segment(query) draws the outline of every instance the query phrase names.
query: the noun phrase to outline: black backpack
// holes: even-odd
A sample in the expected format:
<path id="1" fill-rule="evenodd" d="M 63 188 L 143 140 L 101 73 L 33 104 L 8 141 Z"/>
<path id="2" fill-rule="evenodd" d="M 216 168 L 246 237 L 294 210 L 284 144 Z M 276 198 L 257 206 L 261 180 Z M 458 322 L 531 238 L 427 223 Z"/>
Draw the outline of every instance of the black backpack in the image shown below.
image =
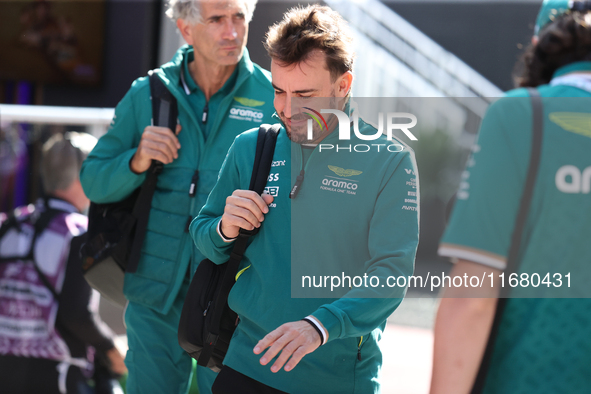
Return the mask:
<path id="1" fill-rule="evenodd" d="M 35 248 L 38 238 L 57 215 L 67 212 L 59 209 L 50 208 L 46 200 L 44 209 L 39 212 L 36 207 L 28 209 L 28 213 L 23 214 L 18 208 L 8 215 L 7 219 L 0 225 L 0 242 L 11 231 L 13 242 L 6 246 L 9 250 L 17 244 L 29 242 L 28 252 L 7 255 L 5 249 L 0 257 L 0 300 L 3 304 L 0 308 L 0 317 L 3 321 L 6 333 L 4 346 L 9 355 L 14 351 L 13 346 L 25 347 L 37 357 L 46 358 L 59 357 L 64 354 L 59 350 L 54 350 L 56 341 L 60 336 L 60 328 L 56 321 L 56 315 L 51 311 L 59 305 L 60 295 L 48 278 L 41 270 L 35 257 Z M 56 272 L 53 277 L 53 281 L 61 272 Z M 17 308 L 8 308 L 13 303 Z M 30 311 L 36 311 L 32 316 Z"/>
<path id="2" fill-rule="evenodd" d="M 103 297 L 122 307 L 127 303 L 123 291 L 125 272 L 136 272 L 148 223 L 152 199 L 156 187 L 158 176 L 162 172 L 163 164 L 153 160 L 143 184 L 123 200 L 115 203 L 100 204 L 91 202 L 88 216 L 89 220 L 87 238 L 80 251 L 82 259 L 82 267 L 85 279 L 92 287 L 100 292 Z M 153 125 L 169 128 L 174 131 L 176 127 L 178 114 L 177 100 L 169 91 L 155 72 L 150 70 L 149 74 L 152 108 L 152 121 Z"/>
<path id="3" fill-rule="evenodd" d="M 198 361 L 198 365 L 208 367 L 214 371 L 219 372 L 228 349 L 230 341 L 238 323 L 238 315 L 228 307 L 227 299 L 236 277 L 241 260 L 246 248 L 249 237 L 255 235 L 259 229 L 248 231 L 241 229 L 238 237 L 234 242 L 230 259 L 225 264 L 217 265 L 207 259 L 203 260 L 199 265 L 192 280 L 184 302 L 179 324 L 178 337 L 179 344 L 190 356 Z M 249 189 L 255 191 L 259 194 L 263 193 L 271 167 L 277 136 L 280 129 L 279 124 L 271 125 L 260 125 L 255 158 Z"/>

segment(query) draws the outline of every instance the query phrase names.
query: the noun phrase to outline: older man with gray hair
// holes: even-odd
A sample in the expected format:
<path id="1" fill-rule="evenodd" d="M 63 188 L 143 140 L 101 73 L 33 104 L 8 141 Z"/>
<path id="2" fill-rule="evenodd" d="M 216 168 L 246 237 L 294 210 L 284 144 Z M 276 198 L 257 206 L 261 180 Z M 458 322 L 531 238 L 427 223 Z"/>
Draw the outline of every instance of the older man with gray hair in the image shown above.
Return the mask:
<path id="1" fill-rule="evenodd" d="M 246 47 L 248 28 L 257 0 L 171 0 L 167 12 L 188 44 L 180 48 L 171 61 L 155 71 L 178 102 L 179 120 L 176 130 L 151 125 L 150 87 L 147 78 L 139 78 L 117 106 L 110 130 L 101 139 L 82 167 L 81 178 L 84 190 L 92 201 L 100 203 L 116 202 L 125 198 L 143 183 L 152 159 L 165 163 L 152 202 L 147 233 L 137 271 L 126 274 L 124 292 L 129 302 L 125 315 L 129 346 L 126 362 L 129 370 L 127 393 L 184 393 L 188 391 L 191 372 L 191 358 L 178 346 L 177 331 L 179 318 L 190 277 L 203 257 L 194 245 L 187 230 L 189 221 L 199 213 L 216 181 L 220 167 L 233 140 L 241 132 L 264 123 L 272 123 L 273 93 L 269 73 L 250 61 Z M 214 377 L 210 370 L 199 368 L 198 379 L 201 393 L 208 393 Z"/>

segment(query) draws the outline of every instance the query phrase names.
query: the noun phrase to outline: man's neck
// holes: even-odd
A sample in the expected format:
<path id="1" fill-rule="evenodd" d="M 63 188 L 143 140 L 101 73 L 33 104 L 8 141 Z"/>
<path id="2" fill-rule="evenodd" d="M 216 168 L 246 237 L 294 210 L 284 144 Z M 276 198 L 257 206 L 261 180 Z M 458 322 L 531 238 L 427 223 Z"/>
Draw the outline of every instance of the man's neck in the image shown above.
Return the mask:
<path id="1" fill-rule="evenodd" d="M 204 93 L 207 101 L 218 91 L 220 90 L 232 74 L 237 66 L 237 64 L 231 65 L 219 65 L 206 60 L 195 53 L 194 60 L 189 65 L 189 73 L 195 82 Z"/>

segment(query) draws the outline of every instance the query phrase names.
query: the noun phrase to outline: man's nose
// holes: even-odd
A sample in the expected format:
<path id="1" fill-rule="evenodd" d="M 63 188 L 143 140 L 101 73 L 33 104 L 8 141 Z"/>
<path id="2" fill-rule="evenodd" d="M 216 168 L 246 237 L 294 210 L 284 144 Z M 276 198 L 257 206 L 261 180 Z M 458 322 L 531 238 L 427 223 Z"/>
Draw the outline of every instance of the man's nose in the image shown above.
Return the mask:
<path id="1" fill-rule="evenodd" d="M 236 39 L 238 35 L 237 33 L 237 29 L 233 21 L 232 20 L 228 20 L 224 25 L 223 30 L 223 34 L 222 38 L 226 40 L 234 40 Z"/>
<path id="2" fill-rule="evenodd" d="M 284 114 L 287 118 L 291 118 L 292 117 L 291 98 L 289 94 L 286 94 L 285 101 Z"/>

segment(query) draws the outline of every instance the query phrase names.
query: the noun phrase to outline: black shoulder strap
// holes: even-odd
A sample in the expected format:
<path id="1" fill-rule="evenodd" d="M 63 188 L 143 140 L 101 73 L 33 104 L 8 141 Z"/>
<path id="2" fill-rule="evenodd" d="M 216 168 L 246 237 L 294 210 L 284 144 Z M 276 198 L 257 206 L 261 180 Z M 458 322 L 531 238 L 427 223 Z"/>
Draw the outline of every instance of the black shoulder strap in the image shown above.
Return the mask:
<path id="1" fill-rule="evenodd" d="M 35 258 L 35 245 L 38 237 L 58 214 L 65 212 L 61 210 L 50 208 L 46 201 L 45 208 L 46 208 L 33 223 L 34 229 L 34 233 L 30 243 L 29 250 L 25 255 L 0 257 L 0 263 L 3 262 L 14 261 L 20 259 L 31 261 L 40 279 L 46 287 L 59 303 L 59 295 L 46 277 L 41 271 Z M 10 228 L 15 228 L 20 231 L 18 220 L 14 211 L 9 216 L 8 220 L 4 222 L 0 230 L 0 240 Z M 30 216 L 27 221 L 31 220 Z"/>
<path id="2" fill-rule="evenodd" d="M 222 316 L 229 293 L 235 281 L 235 277 L 238 271 L 239 266 L 247 246 L 248 238 L 259 231 L 246 231 L 241 229 L 238 237 L 234 242 L 233 248 L 225 270 L 220 290 L 214 302 L 215 307 L 213 311 L 211 329 L 198 361 L 199 365 L 206 366 L 213 352 L 220 330 L 220 324 Z M 259 129 L 256 151 L 249 189 L 255 191 L 259 194 L 262 194 L 266 185 L 271 167 L 277 138 L 280 128 L 279 124 L 272 125 L 262 124 Z"/>
<path id="3" fill-rule="evenodd" d="M 17 219 L 16 218 L 14 211 L 12 211 L 7 215 L 7 219 L 0 225 L 0 240 L 4 236 L 9 229 L 14 227 L 19 228 L 19 224 Z"/>
<path id="4" fill-rule="evenodd" d="M 41 271 L 39 267 L 35 258 L 34 251 L 35 243 L 38 237 L 45 229 L 54 218 L 59 214 L 66 212 L 59 210 L 50 208 L 46 203 L 47 210 L 42 213 L 38 218 L 35 223 L 35 231 L 28 255 L 29 259 L 30 258 L 39 277 L 47 289 L 51 292 L 55 299 L 59 302 L 59 295 L 55 289 L 51 284 L 47 278 Z"/>
<path id="5" fill-rule="evenodd" d="M 543 107 L 541 98 L 537 89 L 529 88 L 528 92 L 530 96 L 532 107 L 532 145 L 529 166 L 526 180 L 512 236 L 511 245 L 509 249 L 505 271 L 509 275 L 518 271 L 519 267 L 519 255 L 524 227 L 528 216 L 540 162 L 543 134 Z M 502 288 L 484 355 L 474 384 L 471 393 L 474 394 L 479 394 L 483 392 L 495 345 L 504 311 L 506 307 L 510 289 L 508 288 Z"/>
<path id="6" fill-rule="evenodd" d="M 133 215 L 137 221 L 133 240 L 128 261 L 127 260 L 126 272 L 136 272 L 138 265 L 148 223 L 152 199 L 156 186 L 158 177 L 163 168 L 163 163 L 154 160 L 147 172 L 147 176 L 142 186 L 133 210 Z M 156 126 L 167 127 L 174 133 L 176 127 L 178 115 L 178 107 L 176 98 L 171 94 L 155 71 L 151 70 L 149 75 L 152 109 L 152 124 Z"/>
<path id="7" fill-rule="evenodd" d="M 178 112 L 177 100 L 164 84 L 155 69 L 148 72 L 149 77 L 151 97 L 152 111 L 152 122 L 153 126 L 168 127 L 174 132 L 177 124 Z"/>

